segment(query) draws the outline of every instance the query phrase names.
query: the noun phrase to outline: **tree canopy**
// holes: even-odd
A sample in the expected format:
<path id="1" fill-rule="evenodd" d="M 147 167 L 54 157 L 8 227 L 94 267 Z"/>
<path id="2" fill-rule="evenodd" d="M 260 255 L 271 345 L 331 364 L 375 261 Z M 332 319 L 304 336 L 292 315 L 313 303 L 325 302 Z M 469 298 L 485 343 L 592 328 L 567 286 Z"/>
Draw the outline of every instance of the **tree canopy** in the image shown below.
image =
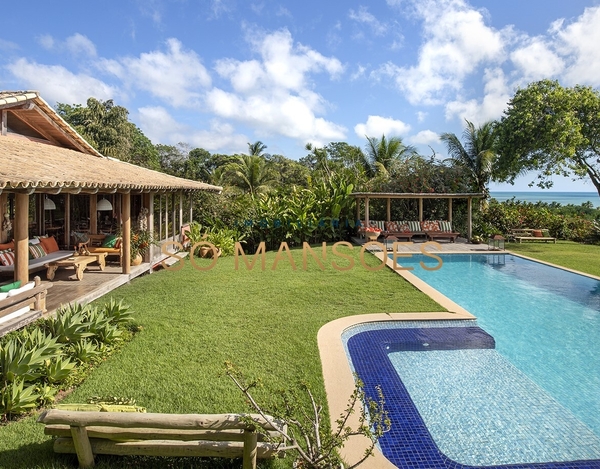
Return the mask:
<path id="1" fill-rule="evenodd" d="M 577 86 L 570 88 L 563 87 L 556 81 L 544 80 L 530 84 L 527 88 L 518 90 L 510 102 L 498 126 L 498 154 L 497 169 L 500 180 L 512 182 L 519 175 L 532 170 L 538 171 L 537 186 L 546 188 L 552 187 L 552 175 L 558 175 L 590 179 L 600 195 L 600 92 L 589 87 Z"/>

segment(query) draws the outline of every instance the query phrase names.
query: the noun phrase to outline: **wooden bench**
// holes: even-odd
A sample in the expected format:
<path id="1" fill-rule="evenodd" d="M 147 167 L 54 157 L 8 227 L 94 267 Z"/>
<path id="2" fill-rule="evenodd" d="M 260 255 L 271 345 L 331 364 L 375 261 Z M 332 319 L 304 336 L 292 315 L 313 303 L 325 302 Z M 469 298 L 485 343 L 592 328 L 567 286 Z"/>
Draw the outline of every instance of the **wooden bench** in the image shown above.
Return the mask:
<path id="1" fill-rule="evenodd" d="M 42 316 L 46 311 L 46 303 L 47 289 L 53 286 L 50 284 L 41 282 L 40 277 L 36 276 L 34 279 L 34 287 L 28 290 L 0 300 L 0 336 L 24 326 Z M 28 313 L 25 308 L 29 308 Z"/>
<path id="2" fill-rule="evenodd" d="M 94 454 L 164 456 L 172 457 L 189 456 L 243 458 L 243 469 L 256 469 L 256 459 L 283 456 L 284 444 L 264 441 L 256 431 L 257 426 L 264 428 L 272 437 L 281 437 L 276 428 L 286 431 L 286 427 L 282 422 L 271 419 L 267 420 L 256 414 L 241 415 L 237 414 L 178 414 L 72 411 L 53 409 L 42 412 L 37 421 L 46 425 L 44 434 L 58 436 L 53 445 L 56 453 L 76 453 L 81 468 L 94 467 Z"/>
<path id="3" fill-rule="evenodd" d="M 83 254 L 91 253 L 90 254 L 104 253 L 108 256 L 118 256 L 120 263 L 122 260 L 122 246 L 119 238 L 117 241 L 119 247 L 103 247 L 102 245 L 107 235 L 103 234 L 88 234 L 89 241 L 76 243 L 76 250 Z"/>
<path id="4" fill-rule="evenodd" d="M 548 230 L 543 229 L 539 230 L 529 229 L 515 229 L 510 232 L 508 239 L 521 243 L 524 241 L 542 241 L 546 242 L 551 241 L 556 245 L 556 237 L 551 237 L 546 235 Z M 541 231 L 545 236 L 534 236 L 534 231 Z"/>

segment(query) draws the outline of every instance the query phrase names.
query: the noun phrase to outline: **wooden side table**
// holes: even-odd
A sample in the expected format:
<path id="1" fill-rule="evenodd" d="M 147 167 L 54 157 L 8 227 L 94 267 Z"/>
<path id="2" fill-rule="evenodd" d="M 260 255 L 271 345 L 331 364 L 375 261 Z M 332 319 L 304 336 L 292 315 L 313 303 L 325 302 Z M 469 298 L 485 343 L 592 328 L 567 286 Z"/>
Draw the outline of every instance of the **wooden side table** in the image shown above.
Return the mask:
<path id="1" fill-rule="evenodd" d="M 51 262 L 46 264 L 47 270 L 47 280 L 53 280 L 56 272 L 59 268 L 74 267 L 77 279 L 82 280 L 84 271 L 87 265 L 94 262 L 98 262 L 98 257 L 89 255 L 91 256 L 74 256 L 69 258 Z"/>

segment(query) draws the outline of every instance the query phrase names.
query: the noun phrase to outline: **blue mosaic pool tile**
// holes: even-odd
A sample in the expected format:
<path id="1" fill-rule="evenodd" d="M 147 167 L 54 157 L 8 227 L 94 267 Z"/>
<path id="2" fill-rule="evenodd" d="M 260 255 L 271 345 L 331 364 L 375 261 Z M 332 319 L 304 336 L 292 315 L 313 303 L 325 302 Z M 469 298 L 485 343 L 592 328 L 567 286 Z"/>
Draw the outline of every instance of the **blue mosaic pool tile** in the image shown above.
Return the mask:
<path id="1" fill-rule="evenodd" d="M 365 385 L 365 393 L 373 399 L 377 399 L 376 386 L 381 386 L 392 423 L 391 429 L 379 440 L 379 447 L 387 458 L 399 468 L 448 469 L 467 469 L 481 467 L 461 464 L 450 459 L 441 452 L 432 437 L 408 392 L 398 375 L 388 357 L 389 350 L 429 350 L 494 349 L 494 341 L 492 337 L 477 326 L 475 321 L 404 321 L 390 327 L 390 323 L 368 323 L 344 332 L 343 338 L 352 366 Z M 587 461 L 552 462 L 487 466 L 499 468 L 526 469 L 600 469 L 600 459 Z"/>

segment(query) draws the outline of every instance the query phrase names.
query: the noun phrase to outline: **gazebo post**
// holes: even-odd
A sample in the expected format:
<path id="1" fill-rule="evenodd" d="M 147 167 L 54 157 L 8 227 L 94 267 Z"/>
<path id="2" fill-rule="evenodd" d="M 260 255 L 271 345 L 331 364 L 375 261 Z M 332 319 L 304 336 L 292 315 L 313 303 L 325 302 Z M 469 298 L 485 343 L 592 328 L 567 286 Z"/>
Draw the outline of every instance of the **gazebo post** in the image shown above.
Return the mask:
<path id="1" fill-rule="evenodd" d="M 123 233 L 122 238 L 122 245 L 123 249 L 122 256 L 122 274 L 130 274 L 131 258 L 130 242 L 131 240 L 131 200 L 130 193 L 128 192 L 121 195 L 121 212 Z"/>
<path id="2" fill-rule="evenodd" d="M 452 215 L 453 209 L 452 202 L 452 198 L 449 198 L 448 201 L 448 220 L 451 224 L 452 222 Z"/>
<path id="3" fill-rule="evenodd" d="M 472 199 L 470 196 L 467 200 L 468 215 L 467 224 L 467 233 L 468 241 L 470 241 L 472 236 Z"/>
<path id="4" fill-rule="evenodd" d="M 181 225 L 182 227 L 184 223 L 183 220 L 183 193 L 181 190 L 179 193 L 179 224 L 178 222 L 179 229 L 179 233 L 181 236 Z"/>
<path id="5" fill-rule="evenodd" d="M 64 216 L 65 222 L 64 245 L 66 246 L 67 250 L 70 249 L 70 243 L 71 221 L 70 217 L 71 209 L 71 197 L 70 193 L 65 193 L 64 198 L 65 196 L 65 211 Z"/>
<path id="6" fill-rule="evenodd" d="M 29 281 L 29 272 L 28 267 L 29 255 L 28 246 L 29 196 L 27 193 L 15 193 L 15 224 L 14 229 L 15 251 L 15 260 L 14 281 L 21 281 L 22 286 Z"/>
<path id="7" fill-rule="evenodd" d="M 97 194 L 90 194 L 90 233 L 93 234 L 97 234 Z"/>
<path id="8" fill-rule="evenodd" d="M 369 226 L 369 198 L 365 198 L 365 226 Z"/>
<path id="9" fill-rule="evenodd" d="M 354 200 L 356 200 L 356 221 L 361 219 L 360 216 L 360 209 L 361 199 L 362 198 L 358 197 Z"/>
<path id="10" fill-rule="evenodd" d="M 193 221 L 193 195 L 191 191 L 189 194 L 189 223 L 191 224 Z"/>
<path id="11" fill-rule="evenodd" d="M 390 222 L 391 220 L 391 199 L 389 196 L 387 199 L 387 221 Z"/>
<path id="12" fill-rule="evenodd" d="M 423 198 L 421 197 L 418 199 L 419 203 L 419 220 L 420 222 L 423 221 Z"/>
<path id="13" fill-rule="evenodd" d="M 175 192 L 171 192 L 171 207 L 172 213 L 171 220 L 172 218 L 171 229 L 171 238 L 174 242 L 176 235 L 176 216 L 177 212 L 176 211 Z"/>

